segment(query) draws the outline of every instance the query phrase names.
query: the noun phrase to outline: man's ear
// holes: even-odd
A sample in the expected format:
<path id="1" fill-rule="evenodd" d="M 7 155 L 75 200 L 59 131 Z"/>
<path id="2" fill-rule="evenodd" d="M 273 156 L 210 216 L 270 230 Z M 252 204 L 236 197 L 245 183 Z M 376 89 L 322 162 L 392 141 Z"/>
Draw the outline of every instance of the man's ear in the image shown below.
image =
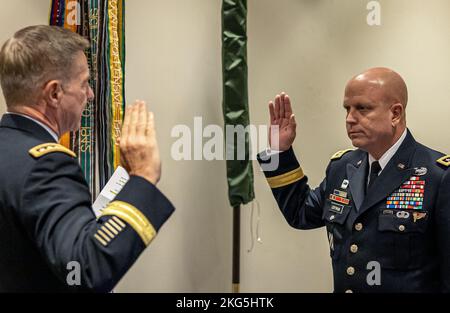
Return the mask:
<path id="1" fill-rule="evenodd" d="M 49 106 L 53 108 L 57 108 L 62 97 L 63 93 L 61 82 L 62 81 L 56 80 L 51 80 L 46 83 L 43 90 L 43 97 L 47 104 Z"/>
<path id="2" fill-rule="evenodd" d="M 400 103 L 396 103 L 391 106 L 392 120 L 391 122 L 393 127 L 397 125 L 401 122 L 404 115 L 404 108 L 402 104 Z"/>

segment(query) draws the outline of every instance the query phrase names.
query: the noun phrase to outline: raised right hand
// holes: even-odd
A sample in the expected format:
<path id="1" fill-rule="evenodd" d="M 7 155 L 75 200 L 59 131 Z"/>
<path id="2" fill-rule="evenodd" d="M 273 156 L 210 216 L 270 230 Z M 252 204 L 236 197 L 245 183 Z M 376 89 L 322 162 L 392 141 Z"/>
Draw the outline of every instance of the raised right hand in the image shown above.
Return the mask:
<path id="1" fill-rule="evenodd" d="M 271 149 L 282 151 L 288 150 L 291 146 L 296 136 L 296 124 L 295 117 L 292 111 L 290 100 L 288 95 L 281 93 L 281 95 L 277 95 L 274 100 L 269 102 L 270 121 L 269 142 Z"/>
<path id="2" fill-rule="evenodd" d="M 125 116 L 120 139 L 121 164 L 127 171 L 131 175 L 140 176 L 155 184 L 159 181 L 161 173 L 161 163 L 158 145 L 157 143 L 154 125 L 154 118 L 153 113 L 147 110 L 145 102 L 137 100 L 133 105 L 128 105 L 126 108 Z"/>

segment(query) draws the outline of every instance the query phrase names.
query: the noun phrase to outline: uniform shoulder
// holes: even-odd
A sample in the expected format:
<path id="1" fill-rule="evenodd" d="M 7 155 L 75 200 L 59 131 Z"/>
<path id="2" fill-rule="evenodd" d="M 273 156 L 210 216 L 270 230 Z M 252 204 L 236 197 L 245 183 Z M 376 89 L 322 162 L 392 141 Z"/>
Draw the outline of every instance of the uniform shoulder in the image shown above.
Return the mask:
<path id="1" fill-rule="evenodd" d="M 330 159 L 332 160 L 330 161 L 338 160 L 342 158 L 343 156 L 353 151 L 356 151 L 353 149 L 343 149 L 345 150 L 340 150 L 333 154 Z"/>
<path id="2" fill-rule="evenodd" d="M 36 159 L 37 159 L 45 155 L 58 152 L 63 153 L 70 156 L 74 158 L 76 158 L 76 154 L 71 150 L 57 143 L 44 143 L 33 147 L 28 151 L 31 156 Z"/>
<path id="3" fill-rule="evenodd" d="M 436 166 L 441 168 L 446 169 L 450 167 L 450 154 L 446 154 L 436 150 L 430 148 L 424 145 L 420 144 L 418 146 L 420 152 L 428 156 L 430 162 L 433 162 Z"/>

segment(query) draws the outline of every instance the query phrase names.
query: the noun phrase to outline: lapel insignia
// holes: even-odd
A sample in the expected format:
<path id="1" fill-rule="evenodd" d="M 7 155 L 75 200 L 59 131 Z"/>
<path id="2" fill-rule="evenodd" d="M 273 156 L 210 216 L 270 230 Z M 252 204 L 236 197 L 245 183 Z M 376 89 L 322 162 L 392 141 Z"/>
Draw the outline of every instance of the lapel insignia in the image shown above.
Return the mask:
<path id="1" fill-rule="evenodd" d="M 415 168 L 415 172 L 414 175 L 418 176 L 422 176 L 426 174 L 427 172 L 427 168 L 425 167 L 421 167 L 419 168 Z"/>
<path id="2" fill-rule="evenodd" d="M 409 180 L 405 182 L 393 193 L 387 198 L 386 203 L 386 209 L 404 209 L 423 210 L 423 202 L 425 186 L 425 181 L 420 179 L 420 176 L 414 175 Z M 418 169 L 423 172 L 422 168 Z"/>
<path id="3" fill-rule="evenodd" d="M 344 179 L 341 185 L 341 188 L 345 190 L 347 189 L 349 184 L 349 180 L 345 179 Z"/>
<path id="4" fill-rule="evenodd" d="M 405 170 L 405 165 L 403 163 L 399 163 L 398 166 L 398 168 L 403 170 L 404 168 Z"/>
<path id="5" fill-rule="evenodd" d="M 360 166 L 362 164 L 362 160 L 361 160 L 357 162 L 357 166 Z"/>

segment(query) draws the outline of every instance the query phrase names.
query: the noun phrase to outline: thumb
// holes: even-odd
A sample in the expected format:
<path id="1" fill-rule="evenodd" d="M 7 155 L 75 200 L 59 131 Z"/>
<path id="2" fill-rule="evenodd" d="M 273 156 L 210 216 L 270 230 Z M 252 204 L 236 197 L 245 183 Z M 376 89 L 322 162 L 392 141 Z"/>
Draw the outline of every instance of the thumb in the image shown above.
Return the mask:
<path id="1" fill-rule="evenodd" d="M 290 118 L 289 119 L 289 125 L 293 125 L 291 126 L 296 127 L 297 123 L 296 125 L 295 114 L 291 114 Z"/>

